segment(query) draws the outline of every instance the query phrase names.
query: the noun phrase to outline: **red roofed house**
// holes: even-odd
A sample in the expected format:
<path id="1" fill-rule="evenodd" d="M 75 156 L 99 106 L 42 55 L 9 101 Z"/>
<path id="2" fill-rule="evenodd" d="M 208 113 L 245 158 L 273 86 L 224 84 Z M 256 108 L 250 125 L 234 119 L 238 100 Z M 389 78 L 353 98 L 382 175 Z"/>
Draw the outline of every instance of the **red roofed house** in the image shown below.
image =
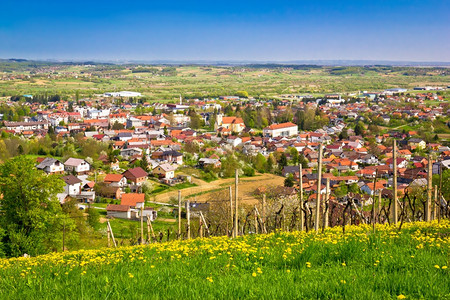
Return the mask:
<path id="1" fill-rule="evenodd" d="M 298 127 L 296 124 L 289 122 L 285 123 L 277 124 L 273 124 L 263 129 L 263 135 L 266 137 L 273 137 L 271 138 L 278 137 L 284 137 L 293 136 L 298 134 Z"/>
<path id="2" fill-rule="evenodd" d="M 127 181 L 127 179 L 121 174 L 107 174 L 104 180 L 104 182 L 110 186 L 123 187 L 126 185 Z"/>
<path id="3" fill-rule="evenodd" d="M 130 219 L 131 217 L 131 209 L 130 205 L 117 205 L 109 204 L 106 209 L 107 213 L 107 216 L 112 217 L 126 219 Z"/>
<path id="4" fill-rule="evenodd" d="M 121 205 L 128 205 L 132 207 L 133 208 L 139 208 L 143 206 L 145 202 L 145 194 L 143 193 L 125 193 L 127 194 L 122 194 L 121 203 Z"/>
<path id="5" fill-rule="evenodd" d="M 130 181 L 136 185 L 142 185 L 142 184 L 147 178 L 148 174 L 140 167 L 135 167 L 137 168 L 130 169 L 126 171 L 123 173 L 122 174 L 126 179 Z"/>

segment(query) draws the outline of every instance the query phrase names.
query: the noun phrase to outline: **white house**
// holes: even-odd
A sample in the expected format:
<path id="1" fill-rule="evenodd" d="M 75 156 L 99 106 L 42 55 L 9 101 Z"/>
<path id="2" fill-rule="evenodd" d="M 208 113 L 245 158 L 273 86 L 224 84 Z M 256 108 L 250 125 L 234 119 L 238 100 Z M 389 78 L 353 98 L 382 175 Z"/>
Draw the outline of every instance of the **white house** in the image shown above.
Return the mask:
<path id="1" fill-rule="evenodd" d="M 81 191 L 81 186 L 82 180 L 73 175 L 69 175 L 61 178 L 66 184 L 65 189 L 65 193 L 66 193 L 70 196 L 72 196 L 79 195 Z"/>
<path id="2" fill-rule="evenodd" d="M 272 137 L 272 138 L 281 136 L 285 137 L 297 135 L 298 133 L 298 127 L 297 125 L 290 122 L 286 122 L 288 123 L 274 124 L 273 124 L 263 129 L 263 135 L 266 137 Z"/>
<path id="3" fill-rule="evenodd" d="M 64 164 L 62 163 L 58 160 L 53 158 L 47 157 L 38 164 L 37 167 L 38 169 L 42 170 L 48 174 L 62 174 L 64 171 Z"/>
<path id="4" fill-rule="evenodd" d="M 64 163 L 66 172 L 72 173 L 73 172 L 77 174 L 84 174 L 88 173 L 90 169 L 90 165 L 84 159 L 70 158 Z"/>

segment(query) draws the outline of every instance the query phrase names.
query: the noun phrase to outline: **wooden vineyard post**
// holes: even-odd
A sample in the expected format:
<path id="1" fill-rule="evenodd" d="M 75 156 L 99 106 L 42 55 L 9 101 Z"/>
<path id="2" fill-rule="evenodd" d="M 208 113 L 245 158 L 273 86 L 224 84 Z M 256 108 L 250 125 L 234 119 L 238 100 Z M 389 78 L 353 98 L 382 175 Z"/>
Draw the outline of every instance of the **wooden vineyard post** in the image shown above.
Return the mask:
<path id="1" fill-rule="evenodd" d="M 434 200 L 432 207 L 432 219 L 435 220 L 436 218 L 436 214 L 438 199 L 438 189 L 437 185 L 435 185 L 434 192 Z"/>
<path id="2" fill-rule="evenodd" d="M 257 209 L 255 204 L 254 211 L 254 215 L 255 229 L 255 233 L 258 234 L 258 224 L 257 213 Z"/>
<path id="3" fill-rule="evenodd" d="M 231 236 L 234 237 L 233 216 L 233 206 L 232 191 L 232 187 L 230 184 L 229 188 L 229 192 L 230 206 L 230 226 L 232 233 L 231 231 Z"/>
<path id="4" fill-rule="evenodd" d="M 431 212 L 432 192 L 432 164 L 431 155 L 429 155 L 428 158 L 428 163 L 427 182 L 427 200 L 426 204 L 425 221 L 429 222 L 430 220 L 431 222 Z"/>
<path id="5" fill-rule="evenodd" d="M 314 223 L 316 234 L 319 230 L 320 215 L 321 195 L 321 191 L 322 171 L 322 143 L 320 143 L 319 146 L 318 168 L 317 192 L 317 197 L 315 213 L 315 225 Z"/>
<path id="6" fill-rule="evenodd" d="M 181 211 L 182 207 L 181 200 L 181 192 L 179 189 L 178 194 L 178 239 L 181 239 Z"/>
<path id="7" fill-rule="evenodd" d="M 300 231 L 304 231 L 304 224 L 305 218 L 303 210 L 304 203 L 303 196 L 303 191 L 302 172 L 302 164 L 299 164 L 299 200 L 300 200 L 299 204 L 300 208 L 299 212 L 300 216 Z"/>
<path id="8" fill-rule="evenodd" d="M 324 207 L 324 228 L 327 228 L 329 225 L 329 213 L 328 213 L 330 194 L 330 178 L 327 178 L 326 185 L 326 191 Z"/>
<path id="9" fill-rule="evenodd" d="M 234 237 L 237 237 L 239 233 L 238 232 L 238 169 L 236 169 L 235 172 L 235 210 L 234 229 Z"/>
<path id="10" fill-rule="evenodd" d="M 191 236 L 190 229 L 191 231 L 190 224 L 190 201 L 188 201 L 190 200 L 186 201 L 186 210 L 187 226 L 187 239 L 190 239 L 190 234 Z"/>
<path id="11" fill-rule="evenodd" d="M 203 222 L 203 224 L 205 228 L 208 233 L 209 237 L 211 234 L 205 218 L 201 210 L 200 212 L 200 216 Z"/>
<path id="12" fill-rule="evenodd" d="M 110 223 L 111 222 L 107 221 L 107 225 L 110 233 L 111 238 L 113 242 L 114 247 L 118 247 L 117 246 L 114 236 L 112 229 L 110 225 Z"/>
<path id="13" fill-rule="evenodd" d="M 376 185 L 378 174 L 378 170 L 377 168 L 374 180 L 373 192 L 372 203 L 372 216 L 373 232 L 375 232 L 375 208 L 376 202 L 375 198 L 376 194 Z M 380 196 L 381 194 L 381 189 L 379 192 Z"/>
<path id="14" fill-rule="evenodd" d="M 264 192 L 263 196 L 262 205 L 262 221 L 264 232 L 267 233 L 266 220 L 267 220 L 266 213 L 266 195 Z"/>
<path id="15" fill-rule="evenodd" d="M 393 192 L 394 196 L 393 203 L 393 217 L 394 225 L 397 225 L 398 219 L 398 206 L 397 193 L 398 195 L 397 188 L 397 151 L 396 140 L 394 140 L 393 143 Z"/>
<path id="16" fill-rule="evenodd" d="M 203 221 L 201 217 L 199 217 L 199 237 L 202 238 L 203 238 Z"/>
<path id="17" fill-rule="evenodd" d="M 151 232 L 152 238 L 155 242 L 156 240 L 156 238 L 153 228 L 150 217 L 147 214 L 147 225 L 148 235 L 150 235 L 150 230 Z M 150 241 L 150 237 L 148 237 L 149 239 Z"/>
<path id="18" fill-rule="evenodd" d="M 108 223 L 107 225 L 107 237 L 108 247 L 111 247 L 111 235 L 109 227 L 109 225 Z M 109 220 L 108 222 L 109 224 Z"/>
<path id="19" fill-rule="evenodd" d="M 141 245 L 144 244 L 144 235 L 143 218 L 143 214 L 144 206 L 142 205 L 140 209 L 140 220 L 141 232 L 140 239 L 141 237 L 140 243 Z"/>

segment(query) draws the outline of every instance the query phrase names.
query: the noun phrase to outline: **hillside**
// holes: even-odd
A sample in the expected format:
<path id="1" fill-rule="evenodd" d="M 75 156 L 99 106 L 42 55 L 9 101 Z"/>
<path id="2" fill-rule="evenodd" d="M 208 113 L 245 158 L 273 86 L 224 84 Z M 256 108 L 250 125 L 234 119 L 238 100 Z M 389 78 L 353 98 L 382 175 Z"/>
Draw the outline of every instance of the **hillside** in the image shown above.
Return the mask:
<path id="1" fill-rule="evenodd" d="M 183 299 L 276 298 L 280 299 L 307 298 L 337 299 L 342 298 L 367 299 L 412 298 L 441 299 L 450 297 L 450 268 L 450 221 L 428 223 L 421 222 L 404 224 L 401 231 L 389 226 L 379 225 L 375 235 L 369 226 L 347 226 L 345 236 L 339 226 L 320 234 L 300 232 L 280 232 L 272 234 L 243 236 L 235 240 L 223 237 L 110 249 L 51 254 L 38 257 L 7 259 L 0 260 L 0 298 L 5 299 L 51 299 L 72 298 L 95 299 Z"/>

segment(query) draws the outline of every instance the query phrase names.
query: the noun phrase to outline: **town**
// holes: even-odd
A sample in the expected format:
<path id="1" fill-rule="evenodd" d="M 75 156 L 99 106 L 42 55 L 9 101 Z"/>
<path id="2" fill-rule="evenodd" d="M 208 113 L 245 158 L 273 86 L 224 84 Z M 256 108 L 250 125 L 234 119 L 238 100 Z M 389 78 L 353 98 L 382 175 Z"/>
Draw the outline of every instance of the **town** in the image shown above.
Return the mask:
<path id="1" fill-rule="evenodd" d="M 1 108 L 2 124 L 0 146 L 0 158 L 4 161 L 20 154 L 34 158 L 36 168 L 48 174 L 59 174 L 66 187 L 56 195 L 61 204 L 75 201 L 78 209 L 97 208 L 105 214 L 101 221 L 121 219 L 139 221 L 143 216 L 153 223 L 161 215 L 165 221 L 160 229 L 170 238 L 170 229 L 175 238 L 183 233 L 175 227 L 178 190 L 185 200 L 190 199 L 191 210 L 201 211 L 205 219 L 198 226 L 217 226 L 216 234 L 231 235 L 230 215 L 216 218 L 218 193 L 228 190 L 236 174 L 244 187 L 239 196 L 242 219 L 258 206 L 266 221 L 273 219 L 272 227 L 277 228 L 277 218 L 281 210 L 285 218 L 296 219 L 300 186 L 310 213 L 309 226 L 314 226 L 312 210 L 318 193 L 324 195 L 327 211 L 321 213 L 329 216 L 326 226 L 334 226 L 344 223 L 341 215 L 350 197 L 353 204 L 350 209 L 353 222 L 368 221 L 376 197 L 380 196 L 380 215 L 383 203 L 396 202 L 406 194 L 415 195 L 414 201 L 425 201 L 426 191 L 432 189 L 433 214 L 448 214 L 448 170 L 450 166 L 448 86 L 393 88 L 355 93 L 334 93 L 315 95 L 282 94 L 262 99 L 253 97 L 244 91 L 212 98 L 197 98 L 181 97 L 173 101 L 149 101 L 139 92 L 128 91 L 110 92 L 81 98 L 78 92 L 65 101 L 60 95 L 30 94 L 5 96 Z M 258 222 L 242 222 L 240 233 L 258 231 Z M 379 216 L 380 222 L 388 222 L 392 212 L 385 210 L 384 216 Z M 131 242 L 139 240 L 139 234 L 132 229 Z M 424 213 L 418 210 L 413 219 L 425 219 Z M 305 219 L 301 224 L 292 221 L 296 228 L 309 225 Z M 270 207 L 261 207 L 263 193 Z M 39 71 L 53 73 L 52 68 Z M 397 176 L 394 185 L 393 176 L 395 168 Z M 319 160 L 322 174 L 318 177 Z M 438 178 L 429 183 L 433 175 Z"/>

